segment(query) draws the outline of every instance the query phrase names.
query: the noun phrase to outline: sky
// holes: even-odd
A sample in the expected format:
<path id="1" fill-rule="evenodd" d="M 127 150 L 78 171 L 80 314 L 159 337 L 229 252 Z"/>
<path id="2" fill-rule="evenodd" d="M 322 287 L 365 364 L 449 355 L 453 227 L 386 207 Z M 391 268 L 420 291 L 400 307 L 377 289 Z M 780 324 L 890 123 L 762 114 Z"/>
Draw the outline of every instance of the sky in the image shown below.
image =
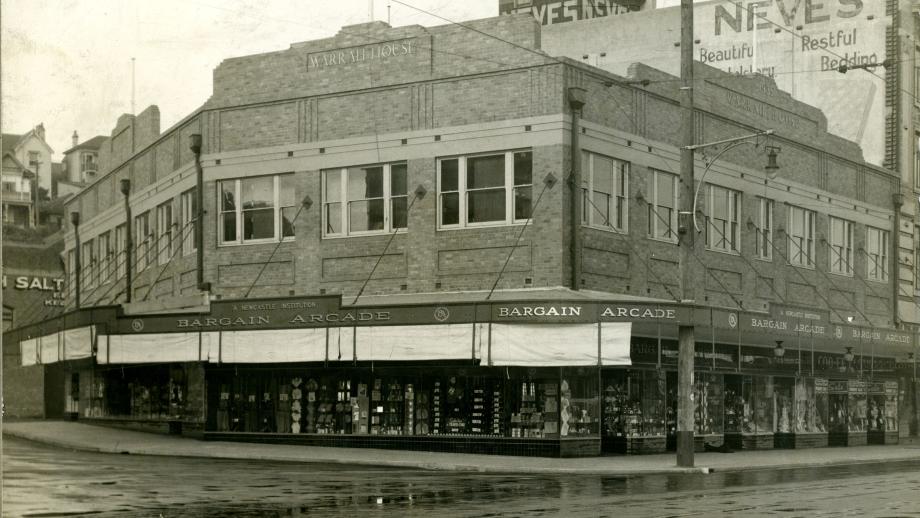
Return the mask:
<path id="1" fill-rule="evenodd" d="M 0 49 L 2 92 L 1 128 L 4 133 L 24 133 L 39 123 L 44 123 L 47 141 L 54 150 L 53 159 L 58 162 L 72 145 L 71 136 L 76 129 L 82 142 L 97 135 L 109 136 L 119 115 L 132 112 L 132 61 L 134 57 L 134 104 L 136 114 L 154 103 L 160 108 L 161 130 L 165 130 L 202 105 L 212 93 L 212 70 L 225 58 L 286 49 L 291 43 L 333 36 L 341 27 L 369 20 L 369 0 L 182 0 L 2 0 L 0 23 Z M 387 21 L 388 10 L 392 26 L 418 24 L 426 26 L 442 25 L 448 22 L 418 11 L 412 6 L 456 22 L 498 15 L 498 0 L 401 0 L 412 8 L 393 1 L 375 0 L 374 19 Z"/>

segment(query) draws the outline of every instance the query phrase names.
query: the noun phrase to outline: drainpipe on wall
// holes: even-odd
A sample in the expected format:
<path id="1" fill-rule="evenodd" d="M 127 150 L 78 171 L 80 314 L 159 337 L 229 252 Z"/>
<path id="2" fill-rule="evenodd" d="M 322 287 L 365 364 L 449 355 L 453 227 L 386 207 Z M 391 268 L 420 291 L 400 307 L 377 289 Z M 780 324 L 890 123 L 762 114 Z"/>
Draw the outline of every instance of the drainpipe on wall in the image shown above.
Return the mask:
<path id="1" fill-rule="evenodd" d="M 204 278 L 203 218 L 204 214 L 203 189 L 203 170 L 201 164 L 200 158 L 202 142 L 202 136 L 199 134 L 191 134 L 189 137 L 189 148 L 193 152 L 196 171 L 196 201 L 197 205 L 195 226 L 196 264 L 196 276 L 197 286 L 200 291 L 210 291 L 210 283 L 205 283 Z"/>
<path id="2" fill-rule="evenodd" d="M 75 296 L 75 309 L 79 309 L 81 304 L 80 297 L 81 299 L 81 247 L 79 231 L 80 215 L 78 212 L 70 212 L 71 220 L 74 230 L 75 239 L 74 262 Z"/>
<path id="3" fill-rule="evenodd" d="M 585 104 L 586 89 L 579 87 L 568 87 L 567 94 L 572 119 L 571 128 L 571 165 L 570 185 L 572 193 L 570 223 L 572 236 L 570 253 L 571 257 L 571 286 L 573 290 L 579 290 L 581 285 L 582 269 L 582 244 L 580 227 L 582 211 L 582 184 L 580 167 L 581 163 L 581 151 L 579 141 L 579 119 L 582 109 Z"/>
<path id="4" fill-rule="evenodd" d="M 131 208 L 129 203 L 130 187 L 130 179 L 125 178 L 120 180 L 120 188 L 124 197 L 124 201 L 126 217 L 125 261 L 126 273 L 125 281 L 126 303 L 130 303 L 132 299 L 132 270 L 133 260 L 132 256 L 133 246 L 133 225 Z"/>
<path id="5" fill-rule="evenodd" d="M 890 267 L 892 283 L 892 291 L 893 323 L 896 328 L 900 322 L 899 313 L 899 286 L 900 282 L 899 275 L 899 254 L 900 248 L 899 244 L 900 230 L 900 212 L 904 201 L 903 194 L 899 193 L 893 193 L 892 200 L 894 213 L 892 238 L 891 240 Z"/>

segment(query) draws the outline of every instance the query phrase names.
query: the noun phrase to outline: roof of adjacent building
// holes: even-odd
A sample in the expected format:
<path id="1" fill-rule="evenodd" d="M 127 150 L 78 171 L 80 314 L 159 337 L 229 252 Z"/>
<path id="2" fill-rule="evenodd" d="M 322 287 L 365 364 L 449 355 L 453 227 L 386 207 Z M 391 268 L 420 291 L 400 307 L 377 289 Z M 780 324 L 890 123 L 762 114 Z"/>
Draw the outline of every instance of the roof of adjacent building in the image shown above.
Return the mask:
<path id="1" fill-rule="evenodd" d="M 2 154 L 12 153 L 18 144 L 22 139 L 24 135 L 18 134 L 6 133 L 2 133 Z"/>
<path id="2" fill-rule="evenodd" d="M 78 144 L 63 152 L 66 155 L 70 153 L 78 150 L 85 149 L 97 150 L 101 147 L 103 142 L 107 137 L 103 135 L 98 135 L 88 140 Z"/>

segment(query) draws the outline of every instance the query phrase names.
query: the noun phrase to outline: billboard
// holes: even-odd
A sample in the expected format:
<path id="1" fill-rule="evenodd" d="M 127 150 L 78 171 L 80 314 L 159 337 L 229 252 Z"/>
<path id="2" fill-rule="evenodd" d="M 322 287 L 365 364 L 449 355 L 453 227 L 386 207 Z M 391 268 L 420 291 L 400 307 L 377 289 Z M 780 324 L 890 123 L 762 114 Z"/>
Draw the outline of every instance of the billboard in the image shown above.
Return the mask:
<path id="1" fill-rule="evenodd" d="M 617 15 L 635 11 L 639 11 L 645 0 L 547 0 L 499 0 L 499 11 L 501 15 L 516 13 L 530 13 L 543 25 L 549 25 Z"/>
<path id="2" fill-rule="evenodd" d="M 778 88 L 791 94 L 793 98 L 821 109 L 827 117 L 829 132 L 860 144 L 867 162 L 882 165 L 885 148 L 885 67 L 839 73 L 838 67 L 880 63 L 886 59 L 886 30 L 891 26 L 891 17 L 885 14 L 885 2 L 860 0 L 716 0 L 694 4 L 694 58 L 699 62 L 740 75 L 758 73 L 772 77 Z M 589 55 L 589 63 L 619 74 L 625 74 L 629 63 L 640 62 L 676 75 L 679 70 L 680 10 L 678 6 L 625 14 L 598 23 L 591 20 L 543 28 L 542 47 L 551 55 L 563 55 L 582 60 Z"/>

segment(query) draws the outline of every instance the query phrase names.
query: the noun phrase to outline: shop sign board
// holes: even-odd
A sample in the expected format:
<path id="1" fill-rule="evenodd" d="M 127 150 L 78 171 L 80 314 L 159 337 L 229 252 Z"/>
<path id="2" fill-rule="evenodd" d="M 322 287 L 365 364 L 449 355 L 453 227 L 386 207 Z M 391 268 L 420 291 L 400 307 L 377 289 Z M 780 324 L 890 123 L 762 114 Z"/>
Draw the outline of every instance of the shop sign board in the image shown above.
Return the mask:
<path id="1" fill-rule="evenodd" d="M 867 383 L 862 380 L 854 380 L 852 379 L 847 381 L 847 392 L 852 395 L 859 395 L 867 393 Z"/>
<path id="2" fill-rule="evenodd" d="M 815 378 L 814 381 L 815 394 L 828 394 L 828 380 L 825 378 Z"/>
<path id="3" fill-rule="evenodd" d="M 849 385 L 847 380 L 829 380 L 828 387 L 828 393 L 835 393 L 839 394 L 848 392 Z"/>
<path id="4" fill-rule="evenodd" d="M 499 0 L 499 13 L 503 15 L 521 13 L 530 13 L 543 25 L 550 25 L 569 22 L 617 15 L 640 10 L 645 0 L 503 0 Z"/>
<path id="5" fill-rule="evenodd" d="M 575 322 L 592 322 L 596 321 L 595 309 L 593 304 L 589 305 L 578 303 L 511 303 L 507 304 L 497 304 L 493 305 L 492 313 L 493 321 L 497 322 L 510 321 L 523 321 L 552 323 Z"/>
<path id="6" fill-rule="evenodd" d="M 885 394 L 885 386 L 884 382 L 880 381 L 872 381 L 868 383 L 868 393 L 873 394 Z"/>
<path id="7" fill-rule="evenodd" d="M 898 381 L 884 381 L 884 393 L 889 397 L 897 397 L 899 392 L 898 385 Z"/>

